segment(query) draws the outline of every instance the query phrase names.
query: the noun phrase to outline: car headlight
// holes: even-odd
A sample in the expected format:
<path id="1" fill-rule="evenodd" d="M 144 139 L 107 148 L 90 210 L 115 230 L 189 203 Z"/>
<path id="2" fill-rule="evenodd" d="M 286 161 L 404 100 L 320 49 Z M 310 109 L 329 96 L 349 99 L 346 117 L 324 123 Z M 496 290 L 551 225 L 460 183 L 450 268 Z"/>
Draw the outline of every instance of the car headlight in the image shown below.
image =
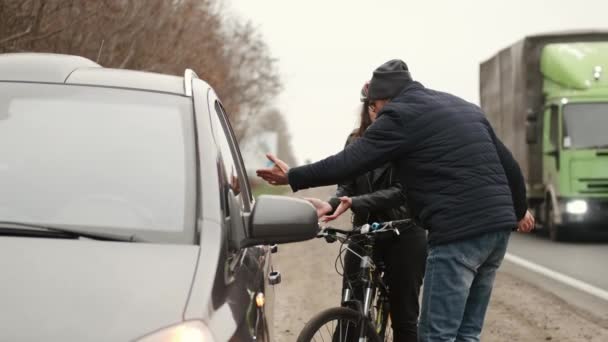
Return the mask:
<path id="1" fill-rule="evenodd" d="M 586 213 L 588 209 L 588 205 L 586 201 L 582 200 L 574 200 L 566 203 L 566 211 L 571 214 L 575 214 L 579 215 L 584 214 Z"/>
<path id="2" fill-rule="evenodd" d="M 150 334 L 138 340 L 138 342 L 216 342 L 209 330 L 203 322 L 199 321 L 188 321 L 178 325 L 172 326 Z"/>

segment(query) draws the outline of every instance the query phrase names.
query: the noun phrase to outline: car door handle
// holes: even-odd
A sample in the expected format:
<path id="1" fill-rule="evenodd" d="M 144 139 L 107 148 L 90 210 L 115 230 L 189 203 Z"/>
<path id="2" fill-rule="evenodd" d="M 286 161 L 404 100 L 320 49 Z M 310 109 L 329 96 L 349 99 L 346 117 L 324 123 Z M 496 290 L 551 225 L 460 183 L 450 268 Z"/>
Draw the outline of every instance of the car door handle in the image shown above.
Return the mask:
<path id="1" fill-rule="evenodd" d="M 270 246 L 270 250 L 272 254 L 273 252 L 273 254 L 278 252 L 278 245 L 276 244 L 274 244 Z"/>
<path id="2" fill-rule="evenodd" d="M 281 283 L 281 273 L 278 271 L 272 271 L 271 273 L 270 271 L 268 278 L 270 286 L 271 285 L 276 285 Z"/>

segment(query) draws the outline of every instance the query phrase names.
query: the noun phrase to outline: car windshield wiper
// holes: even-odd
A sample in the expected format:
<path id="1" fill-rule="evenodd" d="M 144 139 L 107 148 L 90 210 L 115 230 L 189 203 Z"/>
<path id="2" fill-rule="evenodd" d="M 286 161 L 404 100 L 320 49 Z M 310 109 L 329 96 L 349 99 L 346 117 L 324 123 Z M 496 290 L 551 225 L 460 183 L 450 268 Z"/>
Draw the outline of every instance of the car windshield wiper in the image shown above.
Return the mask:
<path id="1" fill-rule="evenodd" d="M 137 242 L 142 242 L 142 240 L 133 235 L 123 235 L 98 232 L 94 232 L 79 230 L 57 226 L 11 221 L 0 221 L 0 234 L 5 233 L 3 234 L 12 233 L 10 235 L 22 233 L 27 231 L 26 235 L 38 235 L 42 232 L 42 235 L 48 235 L 49 232 L 54 233 L 68 237 L 83 237 L 97 240 L 108 241 Z"/>

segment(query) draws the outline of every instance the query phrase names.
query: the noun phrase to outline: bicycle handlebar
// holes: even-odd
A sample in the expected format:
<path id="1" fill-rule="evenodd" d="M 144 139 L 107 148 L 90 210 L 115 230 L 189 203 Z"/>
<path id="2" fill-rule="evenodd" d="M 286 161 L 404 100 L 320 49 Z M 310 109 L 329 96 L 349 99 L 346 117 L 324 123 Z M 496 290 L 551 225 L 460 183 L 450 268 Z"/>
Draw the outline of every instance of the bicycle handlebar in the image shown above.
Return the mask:
<path id="1" fill-rule="evenodd" d="M 320 231 L 317 235 L 318 238 L 329 237 L 337 238 L 337 234 L 343 235 L 347 240 L 355 236 L 375 234 L 390 231 L 392 231 L 399 236 L 401 228 L 408 228 L 413 225 L 413 219 L 402 219 L 404 220 L 399 220 L 384 222 L 375 222 L 371 224 L 366 224 L 349 231 L 331 227 L 321 227 Z"/>

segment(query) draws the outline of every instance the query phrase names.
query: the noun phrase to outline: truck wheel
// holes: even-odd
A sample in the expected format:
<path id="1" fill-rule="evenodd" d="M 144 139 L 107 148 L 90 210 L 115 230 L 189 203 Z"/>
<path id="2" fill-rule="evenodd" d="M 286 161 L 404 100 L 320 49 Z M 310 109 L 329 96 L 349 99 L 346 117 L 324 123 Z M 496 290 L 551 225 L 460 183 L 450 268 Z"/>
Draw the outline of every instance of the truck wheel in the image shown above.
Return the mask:
<path id="1" fill-rule="evenodd" d="M 549 236 L 552 241 L 566 241 L 567 239 L 565 228 L 561 225 L 555 224 L 554 212 L 552 203 L 548 200 L 545 221 L 545 222 Z"/>

